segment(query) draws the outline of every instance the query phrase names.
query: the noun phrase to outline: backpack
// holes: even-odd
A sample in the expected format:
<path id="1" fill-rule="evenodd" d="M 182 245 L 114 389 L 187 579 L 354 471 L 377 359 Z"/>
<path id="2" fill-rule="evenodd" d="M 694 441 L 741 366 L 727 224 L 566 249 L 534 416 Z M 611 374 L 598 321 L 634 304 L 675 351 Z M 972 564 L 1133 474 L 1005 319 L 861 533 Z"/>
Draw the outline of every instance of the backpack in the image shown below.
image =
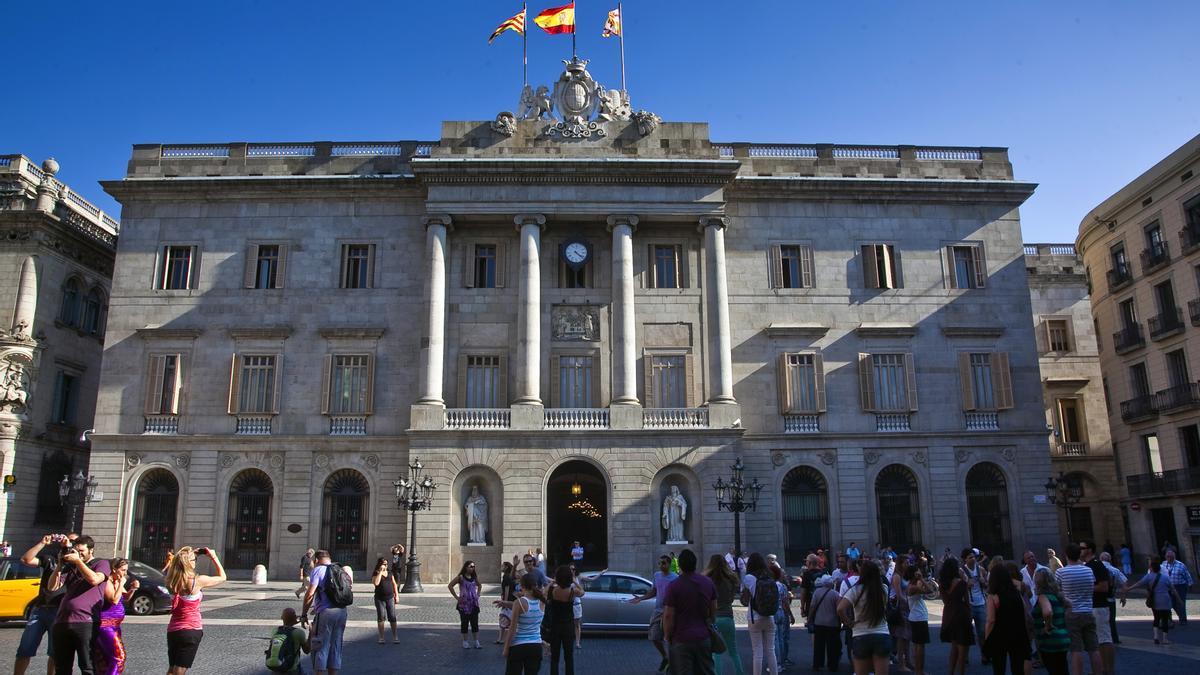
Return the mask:
<path id="1" fill-rule="evenodd" d="M 780 597 L 778 586 L 774 580 L 767 576 L 756 577 L 755 591 L 753 595 L 752 606 L 755 613 L 763 617 L 773 617 L 779 608 Z"/>
<path id="2" fill-rule="evenodd" d="M 292 626 L 279 626 L 272 635 L 268 647 L 265 651 L 266 659 L 265 664 L 269 671 L 285 673 L 292 672 L 296 667 L 300 651 L 300 647 L 294 636 L 296 628 Z"/>
<path id="3" fill-rule="evenodd" d="M 353 595 L 350 576 L 340 567 L 333 563 L 326 565 L 327 569 L 323 585 L 323 589 L 331 607 L 343 608 L 353 604 Z"/>

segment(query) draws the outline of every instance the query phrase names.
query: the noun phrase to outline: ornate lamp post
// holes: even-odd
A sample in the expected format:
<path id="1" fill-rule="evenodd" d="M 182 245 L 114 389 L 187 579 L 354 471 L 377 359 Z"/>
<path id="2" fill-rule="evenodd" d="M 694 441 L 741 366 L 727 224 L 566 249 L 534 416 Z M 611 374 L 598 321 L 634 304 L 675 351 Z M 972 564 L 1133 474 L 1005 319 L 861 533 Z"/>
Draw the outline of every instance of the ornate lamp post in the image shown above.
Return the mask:
<path id="1" fill-rule="evenodd" d="M 410 512 L 410 535 L 409 558 L 406 564 L 406 580 L 400 592 L 404 593 L 415 593 L 423 591 L 420 576 L 420 565 L 415 550 L 416 512 L 430 508 L 436 486 L 429 476 L 422 476 L 423 467 L 418 458 L 414 458 L 413 462 L 409 464 L 409 475 L 393 482 L 396 492 L 397 506 Z"/>
<path id="2" fill-rule="evenodd" d="M 57 483 L 61 506 L 69 506 L 69 531 L 75 533 L 79 518 L 79 510 L 87 503 L 94 501 L 97 482 L 92 475 L 86 476 L 80 471 L 73 477 L 66 475 Z"/>
<path id="3" fill-rule="evenodd" d="M 1044 486 L 1049 501 L 1060 508 L 1064 509 L 1067 528 L 1067 538 L 1068 542 L 1072 541 L 1072 526 L 1071 509 L 1079 503 L 1083 496 L 1083 489 L 1081 481 L 1077 476 L 1069 477 L 1060 471 L 1057 477 L 1051 476 Z"/>
<path id="4" fill-rule="evenodd" d="M 746 511 L 755 511 L 759 495 L 764 486 L 758 482 L 756 478 L 747 484 L 743 478 L 744 466 L 739 456 L 732 468 L 733 473 L 730 481 L 726 482 L 720 478 L 712 485 L 717 494 L 718 509 L 733 512 L 735 521 L 734 534 L 734 558 L 740 560 L 741 555 L 740 540 L 740 514 Z"/>

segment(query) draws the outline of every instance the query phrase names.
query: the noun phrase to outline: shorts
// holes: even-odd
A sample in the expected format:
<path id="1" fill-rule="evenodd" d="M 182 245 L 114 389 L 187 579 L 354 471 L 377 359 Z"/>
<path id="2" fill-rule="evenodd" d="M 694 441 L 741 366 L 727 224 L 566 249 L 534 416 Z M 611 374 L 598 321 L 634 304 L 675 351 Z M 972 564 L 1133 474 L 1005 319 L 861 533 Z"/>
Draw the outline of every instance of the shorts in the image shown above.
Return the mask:
<path id="1" fill-rule="evenodd" d="M 1092 652 L 1097 650 L 1099 645 L 1095 618 L 1091 613 L 1073 612 L 1068 612 L 1065 617 L 1065 621 L 1070 637 L 1070 651 L 1074 652 L 1083 651 Z"/>
<path id="2" fill-rule="evenodd" d="M 389 595 L 382 598 L 377 596 L 373 598 L 378 622 L 382 623 L 386 620 L 394 624 L 397 620 L 393 596 Z"/>
<path id="3" fill-rule="evenodd" d="M 1113 644 L 1113 640 L 1111 632 L 1111 628 L 1109 620 L 1110 611 L 1107 606 L 1103 608 L 1093 608 L 1092 613 L 1096 627 L 1097 641 L 1099 645 L 1109 644 Z"/>
<path id="4" fill-rule="evenodd" d="M 502 630 L 506 630 L 511 626 L 512 610 L 507 608 L 501 608 L 499 612 L 498 627 Z"/>
<path id="5" fill-rule="evenodd" d="M 27 623 L 21 636 L 19 645 L 16 654 L 17 658 L 31 658 L 36 655 L 38 647 L 44 636 L 47 643 L 46 656 L 53 656 L 53 633 L 51 629 L 58 611 L 58 606 L 44 606 L 31 610 L 30 619 Z"/>
<path id="6" fill-rule="evenodd" d="M 892 639 L 890 635 L 884 634 L 868 634 L 860 636 L 853 636 L 851 644 L 851 653 L 854 658 L 862 660 L 882 657 L 886 658 L 891 655 L 892 645 Z"/>
<path id="7" fill-rule="evenodd" d="M 662 611 L 656 610 L 650 621 L 648 632 L 648 640 L 655 642 L 661 642 L 664 640 L 663 619 Z"/>
<path id="8" fill-rule="evenodd" d="M 582 620 L 582 604 L 577 597 L 573 603 L 572 614 L 574 620 Z"/>
<path id="9" fill-rule="evenodd" d="M 910 640 L 912 644 L 930 644 L 929 621 L 914 621 L 910 620 L 908 623 L 910 632 Z"/>
<path id="10" fill-rule="evenodd" d="M 191 668 L 203 636 L 203 630 L 186 629 L 167 632 L 167 639 L 168 662 L 171 667 Z"/>

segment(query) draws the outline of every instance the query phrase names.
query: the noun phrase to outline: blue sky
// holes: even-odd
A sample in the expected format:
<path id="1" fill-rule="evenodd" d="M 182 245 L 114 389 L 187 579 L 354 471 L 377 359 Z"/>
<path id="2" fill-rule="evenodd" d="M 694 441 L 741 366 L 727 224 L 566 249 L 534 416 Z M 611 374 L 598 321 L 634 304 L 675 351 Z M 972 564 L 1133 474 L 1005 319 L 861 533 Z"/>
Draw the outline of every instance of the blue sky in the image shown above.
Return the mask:
<path id="1" fill-rule="evenodd" d="M 1079 221 L 1093 206 L 1200 131 L 1200 53 L 1195 46 L 1200 4 L 1191 0 L 1124 2 L 893 2 L 674 2 L 626 1 L 628 85 L 635 108 L 650 109 L 669 121 L 709 121 L 714 141 L 980 145 L 1008 146 L 1018 178 L 1041 184 L 1022 211 L 1025 241 L 1073 241 Z M 0 152 L 59 159 L 62 179 L 107 210 L 118 209 L 95 181 L 122 177 L 132 143 L 188 142 L 437 139 L 443 119 L 491 119 L 499 110 L 515 108 L 520 86 L 520 38 L 511 32 L 486 45 L 494 26 L 521 8 L 516 0 L 461 0 L 453 2 L 262 0 L 64 2 L 6 11 L 8 101 L 0 110 Z M 612 88 L 618 84 L 618 43 L 598 37 L 606 14 L 616 0 L 578 2 L 579 50 L 596 78 Z M 530 80 L 550 84 L 570 51 L 570 36 L 549 36 L 532 26 L 529 37 Z M 530 4 L 530 16 L 558 1 Z"/>

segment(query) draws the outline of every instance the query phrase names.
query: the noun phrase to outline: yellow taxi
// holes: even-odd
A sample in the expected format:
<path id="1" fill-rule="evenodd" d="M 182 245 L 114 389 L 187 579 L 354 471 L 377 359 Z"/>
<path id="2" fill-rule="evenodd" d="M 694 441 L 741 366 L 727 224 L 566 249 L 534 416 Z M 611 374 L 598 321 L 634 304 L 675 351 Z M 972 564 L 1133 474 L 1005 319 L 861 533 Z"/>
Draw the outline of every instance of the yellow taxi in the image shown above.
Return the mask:
<path id="1" fill-rule="evenodd" d="M 0 620 L 21 620 L 27 618 L 27 610 L 39 594 L 41 571 L 39 567 L 24 565 L 17 556 L 0 557 Z"/>

